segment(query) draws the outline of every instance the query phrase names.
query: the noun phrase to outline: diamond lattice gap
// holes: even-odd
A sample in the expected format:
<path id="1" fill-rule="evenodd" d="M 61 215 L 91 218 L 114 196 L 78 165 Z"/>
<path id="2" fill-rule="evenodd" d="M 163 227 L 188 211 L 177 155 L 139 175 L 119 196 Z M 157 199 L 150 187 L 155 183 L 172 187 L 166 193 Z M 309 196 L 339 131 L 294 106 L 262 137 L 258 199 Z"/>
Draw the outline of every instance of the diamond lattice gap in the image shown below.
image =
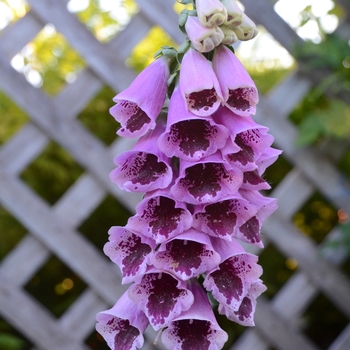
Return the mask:
<path id="1" fill-rule="evenodd" d="M 85 68 L 86 64 L 76 51 L 69 45 L 64 36 L 57 32 L 53 25 L 47 24 L 32 41 L 26 44 L 25 47 L 12 58 L 11 63 L 12 67 L 24 75 L 29 83 L 35 87 L 43 89 L 47 94 L 52 95 L 59 93 L 62 88 L 68 83 L 74 82 L 80 71 Z"/>
<path id="2" fill-rule="evenodd" d="M 67 266 L 55 256 L 52 256 L 40 269 L 26 285 L 24 288 L 28 292 L 57 317 L 61 316 L 68 308 L 81 294 L 87 286 L 84 281 Z"/>
<path id="3" fill-rule="evenodd" d="M 51 141 L 44 150 L 21 174 L 21 179 L 28 185 L 38 194 L 50 204 L 54 204 L 68 189 L 79 177 L 83 172 L 83 170 L 70 154 L 57 144 Z"/>
<path id="4" fill-rule="evenodd" d="M 135 0 L 70 0 L 67 4 L 68 11 L 75 14 L 82 23 L 88 27 L 99 41 L 104 43 L 108 42 L 122 30 L 127 26 L 133 16 L 137 13 L 139 9 Z"/>

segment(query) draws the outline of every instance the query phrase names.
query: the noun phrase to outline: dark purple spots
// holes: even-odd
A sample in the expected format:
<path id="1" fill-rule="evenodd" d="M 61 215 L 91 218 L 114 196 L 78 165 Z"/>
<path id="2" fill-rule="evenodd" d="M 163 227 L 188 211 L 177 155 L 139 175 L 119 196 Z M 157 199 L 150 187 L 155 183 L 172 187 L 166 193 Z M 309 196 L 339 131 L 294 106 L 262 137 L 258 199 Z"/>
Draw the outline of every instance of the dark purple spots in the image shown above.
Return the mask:
<path id="1" fill-rule="evenodd" d="M 117 349 L 123 350 L 127 350 L 133 347 L 134 342 L 139 335 L 140 334 L 137 328 L 134 327 L 130 325 L 128 320 L 125 320 L 119 319 L 116 326 L 119 331 L 115 336 L 114 341 L 114 348 Z"/>
<path id="2" fill-rule="evenodd" d="M 243 183 L 246 183 L 257 186 L 255 185 L 265 184 L 265 182 L 260 176 L 257 170 L 253 170 L 255 171 L 244 172 L 243 175 Z"/>
<path id="3" fill-rule="evenodd" d="M 185 97 L 190 108 L 191 109 L 196 110 L 198 111 L 202 109 L 207 110 L 212 107 L 218 101 L 218 97 L 214 88 L 210 89 L 206 89 L 198 92 L 193 92 Z"/>
<path id="4" fill-rule="evenodd" d="M 197 320 L 185 320 L 177 321 L 173 322 L 174 327 L 173 331 L 174 335 L 178 338 L 181 343 L 181 350 L 192 350 L 209 349 L 211 343 L 208 339 L 208 337 L 211 333 L 210 322 L 201 320 Z"/>
<path id="5" fill-rule="evenodd" d="M 181 295 L 183 291 L 177 288 L 178 281 L 169 275 L 170 274 L 163 273 L 161 275 L 157 274 L 149 274 L 146 278 L 149 282 L 149 286 L 148 295 L 149 293 L 148 301 L 146 306 L 149 314 L 152 318 L 152 325 L 162 324 L 172 311 L 178 299 Z"/>
<path id="6" fill-rule="evenodd" d="M 141 243 L 141 239 L 137 235 L 131 234 L 128 237 L 128 239 L 119 243 L 119 247 L 125 255 L 126 255 L 122 261 L 123 267 L 122 271 L 124 276 L 131 276 L 136 274 L 144 260 L 147 255 L 151 252 L 151 248 L 148 245 Z"/>
<path id="7" fill-rule="evenodd" d="M 184 154 L 188 156 L 192 156 L 198 151 L 205 151 L 209 148 L 210 144 L 209 138 L 212 137 L 212 134 L 217 132 L 217 129 L 211 127 L 210 123 L 208 121 L 200 120 L 189 120 L 187 121 L 183 121 L 172 125 L 170 132 L 172 142 L 178 145 L 180 149 Z"/>
<path id="8" fill-rule="evenodd" d="M 254 152 L 252 148 L 248 145 L 245 142 L 245 138 L 241 135 L 243 134 L 238 134 L 235 139 L 235 143 L 242 149 L 239 152 L 228 155 L 229 160 L 233 161 L 234 162 L 238 162 L 242 164 L 243 165 L 254 162 Z"/>
<path id="9" fill-rule="evenodd" d="M 219 236 L 224 236 L 228 234 L 232 234 L 234 230 L 235 224 L 236 226 L 237 215 L 233 212 L 234 208 L 233 204 L 230 200 L 226 200 L 206 206 L 205 211 L 205 217 L 206 223 L 209 229 L 214 233 Z"/>
<path id="10" fill-rule="evenodd" d="M 211 195 L 209 196 L 215 197 L 222 188 L 220 182 L 223 178 L 228 177 L 225 170 L 223 165 L 218 163 L 203 163 L 192 166 L 186 169 L 186 174 L 185 178 L 181 179 L 180 182 L 183 186 L 185 186 L 190 194 L 199 201 L 206 195 Z"/>
<path id="11" fill-rule="evenodd" d="M 241 226 L 239 230 L 241 231 L 246 239 L 253 244 L 255 243 L 259 243 L 260 241 L 260 225 L 258 219 L 254 216 Z"/>
<path id="12" fill-rule="evenodd" d="M 197 242 L 191 241 L 187 241 L 185 246 L 184 241 L 180 240 L 174 240 L 166 244 L 166 248 L 169 255 L 171 259 L 174 270 L 182 272 L 189 276 L 191 275 L 191 268 L 198 269 L 200 266 L 202 261 L 201 256 L 205 251 L 204 246 Z"/>
<path id="13" fill-rule="evenodd" d="M 143 214 L 142 213 L 142 218 L 149 220 L 148 226 L 153 230 L 153 234 L 159 234 L 168 238 L 170 233 L 176 230 L 182 215 L 184 214 L 184 210 L 180 208 L 175 208 L 175 201 L 171 199 L 166 197 L 161 196 L 159 197 L 150 199 L 148 202 L 147 207 Z"/>
<path id="14" fill-rule="evenodd" d="M 119 104 L 124 108 L 124 113 L 129 116 L 129 117 L 125 125 L 126 129 L 128 129 L 130 132 L 134 132 L 141 129 L 145 124 L 149 124 L 150 123 L 150 119 L 144 111 L 135 103 L 128 101 L 123 101 Z"/>
<path id="15" fill-rule="evenodd" d="M 138 152 L 133 158 L 131 162 L 127 161 L 124 164 L 121 168 L 121 171 L 126 170 L 126 177 L 130 179 L 133 184 L 138 183 L 142 185 L 146 185 L 151 183 L 155 181 L 161 176 L 167 172 L 167 168 L 166 164 L 162 162 L 158 162 L 157 156 L 152 154 L 142 152 Z"/>
<path id="16" fill-rule="evenodd" d="M 211 276 L 220 293 L 226 298 L 226 303 L 229 304 L 233 298 L 239 300 L 243 292 L 243 284 L 241 278 L 237 276 L 239 272 L 238 269 L 233 265 L 234 261 L 231 261 L 231 259 L 228 259 L 219 265 L 220 269 L 211 273 L 210 277 Z"/>
<path id="17" fill-rule="evenodd" d="M 239 110 L 245 111 L 249 109 L 251 107 L 250 102 L 250 94 L 252 94 L 254 90 L 251 88 L 240 88 L 233 90 L 229 90 L 229 96 L 227 101 L 228 105 Z"/>
<path id="18" fill-rule="evenodd" d="M 248 297 L 244 297 L 238 311 L 233 313 L 235 313 L 238 316 L 239 320 L 243 322 L 244 320 L 250 318 L 253 311 L 252 303 L 250 299 Z"/>

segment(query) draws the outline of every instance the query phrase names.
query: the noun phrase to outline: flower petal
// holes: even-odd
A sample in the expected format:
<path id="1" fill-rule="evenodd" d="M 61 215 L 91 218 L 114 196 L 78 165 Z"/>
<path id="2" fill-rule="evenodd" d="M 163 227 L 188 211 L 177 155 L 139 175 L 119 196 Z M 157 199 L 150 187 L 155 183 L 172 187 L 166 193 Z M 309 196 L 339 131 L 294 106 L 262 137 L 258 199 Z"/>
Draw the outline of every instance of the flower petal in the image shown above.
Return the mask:
<path id="1" fill-rule="evenodd" d="M 147 318 L 143 312 L 139 310 L 137 305 L 130 300 L 127 291 L 112 308 L 108 310 L 100 312 L 95 316 L 98 322 L 96 325 L 96 329 L 103 337 L 112 350 L 134 350 L 139 349 L 143 346 L 144 340 L 142 333 L 144 332 L 149 322 Z"/>
<path id="2" fill-rule="evenodd" d="M 194 282 L 189 286 L 194 296 L 194 301 L 190 309 L 184 312 L 170 323 L 167 329 L 162 334 L 162 341 L 166 348 L 170 350 L 195 350 L 199 349 L 218 350 L 222 348 L 228 339 L 227 333 L 221 329 L 216 320 L 210 304 L 207 297 L 202 288 L 198 283 Z"/>
<path id="3" fill-rule="evenodd" d="M 194 161 L 215 153 L 219 149 L 224 146 L 228 136 L 228 131 L 226 127 L 216 124 L 213 120 L 206 118 L 201 118 L 188 111 L 184 100 L 178 88 L 177 87 L 174 91 L 170 100 L 166 132 L 159 137 L 158 144 L 159 148 L 169 157 L 177 157 L 183 159 Z"/>
<path id="4" fill-rule="evenodd" d="M 214 240 L 213 244 L 217 251 L 221 251 L 222 257 L 227 255 L 231 245 L 233 247 L 233 251 L 230 257 L 226 259 L 213 271 L 206 275 L 203 285 L 209 291 L 211 291 L 213 296 L 219 303 L 233 311 L 238 311 L 243 300 L 247 295 L 252 285 L 259 280 L 262 273 L 262 269 L 260 265 L 257 264 L 258 258 L 257 256 L 244 252 L 240 253 L 235 253 L 237 242 L 227 242 L 220 240 Z M 214 244 L 215 242 L 220 244 Z"/>
<path id="5" fill-rule="evenodd" d="M 104 247 L 104 252 L 112 261 L 118 265 L 122 272 L 123 276 L 122 282 L 123 284 L 132 282 L 137 277 L 146 272 L 147 265 L 155 247 L 155 243 L 151 240 L 140 236 L 123 227 L 115 226 L 109 230 L 109 242 L 106 243 Z"/>
<path id="6" fill-rule="evenodd" d="M 250 204 L 237 193 L 233 196 L 231 196 L 227 199 L 212 204 L 204 205 L 202 209 L 197 206 L 196 210 L 193 216 L 193 227 L 200 231 L 204 232 L 210 236 L 217 237 L 227 240 L 231 240 L 237 229 L 256 213 L 256 208 Z"/>
<path id="7" fill-rule="evenodd" d="M 167 273 L 163 272 L 149 272 L 143 276 L 142 280 L 137 284 L 132 285 L 129 289 L 129 296 L 134 302 L 138 304 L 140 308 L 147 316 L 151 325 L 156 331 L 168 325 L 173 319 L 181 314 L 181 312 L 189 309 L 193 302 L 193 295 L 189 290 L 185 288 L 184 283 Z"/>
<path id="8" fill-rule="evenodd" d="M 140 202 L 136 208 L 137 214 L 129 219 L 127 227 L 142 233 L 142 234 L 155 240 L 157 244 L 164 242 L 190 228 L 192 224 L 192 216 L 184 204 L 173 199 L 173 198 L 168 191 L 164 190 L 150 193 Z"/>
<path id="9" fill-rule="evenodd" d="M 180 201 L 184 201 L 191 204 L 202 204 L 215 202 L 220 200 L 227 195 L 235 193 L 242 184 L 243 178 L 241 171 L 238 169 L 226 169 L 222 159 L 218 154 L 214 154 L 214 155 L 207 157 L 196 163 L 183 161 L 180 164 L 180 175 L 170 190 L 174 197 Z"/>
<path id="10" fill-rule="evenodd" d="M 167 242 L 161 245 L 152 260 L 154 266 L 159 269 L 171 272 L 176 275 L 179 279 L 186 280 L 197 276 L 207 271 L 211 270 L 220 263 L 221 259 L 219 254 L 215 252 L 208 236 L 194 229 L 190 229 Z"/>
<path id="11" fill-rule="evenodd" d="M 155 130 L 144 136 L 138 141 L 131 151 L 125 152 L 118 156 L 114 159 L 115 163 L 118 167 L 110 173 L 110 179 L 118 185 L 123 190 L 131 192 L 144 192 L 156 190 L 160 188 L 165 188 L 171 183 L 173 174 L 169 159 L 157 148 L 157 140 L 159 136 L 164 130 L 159 124 Z"/>
<path id="12" fill-rule="evenodd" d="M 262 294 L 267 289 L 265 285 L 263 285 L 261 280 L 259 280 L 253 284 L 249 290 L 247 294 L 243 299 L 242 302 L 237 311 L 234 311 L 228 307 L 220 303 L 218 310 L 220 314 L 225 314 L 227 318 L 241 325 L 246 326 L 254 326 L 254 315 L 256 307 L 256 298 Z"/>

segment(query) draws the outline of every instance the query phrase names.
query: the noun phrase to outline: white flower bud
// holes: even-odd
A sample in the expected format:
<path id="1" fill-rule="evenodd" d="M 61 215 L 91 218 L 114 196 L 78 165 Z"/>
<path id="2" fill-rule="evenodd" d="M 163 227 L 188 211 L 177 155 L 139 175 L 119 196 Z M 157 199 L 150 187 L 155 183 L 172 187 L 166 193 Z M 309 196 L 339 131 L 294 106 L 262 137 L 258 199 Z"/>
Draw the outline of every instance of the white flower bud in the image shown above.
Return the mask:
<path id="1" fill-rule="evenodd" d="M 243 22 L 243 18 L 242 16 L 243 12 L 238 5 L 235 0 L 221 0 L 227 11 L 227 18 L 224 24 L 230 27 L 234 27 L 239 25 Z"/>
<path id="2" fill-rule="evenodd" d="M 209 27 L 213 27 L 222 25 L 227 19 L 227 14 L 225 6 L 218 0 L 197 0 L 196 3 L 197 14 L 200 21 L 204 26 Z"/>
<path id="3" fill-rule="evenodd" d="M 219 27 L 222 31 L 224 35 L 224 37 L 222 41 L 222 44 L 229 45 L 231 45 L 238 41 L 237 35 L 236 34 L 233 30 L 226 26 Z"/>
<path id="4" fill-rule="evenodd" d="M 236 34 L 238 39 L 242 41 L 245 41 L 253 39 L 258 33 L 258 30 L 254 22 L 244 13 L 243 14 L 243 20 L 242 24 L 236 27 L 232 27 L 232 28 Z"/>
<path id="5" fill-rule="evenodd" d="M 207 52 L 211 51 L 222 42 L 224 35 L 221 29 L 217 26 L 210 28 L 203 26 L 200 22 L 198 18 L 193 16 L 189 16 L 186 23 L 185 28 L 188 36 L 194 47 L 200 52 Z"/>

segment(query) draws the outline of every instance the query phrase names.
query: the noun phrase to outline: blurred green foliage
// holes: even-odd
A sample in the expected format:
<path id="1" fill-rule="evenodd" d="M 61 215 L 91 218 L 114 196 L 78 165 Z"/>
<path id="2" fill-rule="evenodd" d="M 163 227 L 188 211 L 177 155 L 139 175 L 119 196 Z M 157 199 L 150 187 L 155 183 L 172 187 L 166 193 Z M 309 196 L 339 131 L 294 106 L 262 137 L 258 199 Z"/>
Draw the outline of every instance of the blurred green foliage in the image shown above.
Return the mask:
<path id="1" fill-rule="evenodd" d="M 302 68 L 305 72 L 328 71 L 327 78 L 310 92 L 290 116 L 300 130 L 298 145 L 311 145 L 324 138 L 350 139 L 350 114 L 348 104 L 338 97 L 339 91 L 350 91 L 350 60 L 348 43 L 324 32 L 320 18 L 315 17 L 311 6 L 303 10 L 301 27 L 313 19 L 318 23 L 323 40 L 319 45 L 308 42 L 296 51 L 296 58 L 306 62 Z M 47 25 L 34 39 L 19 52 L 13 64 L 28 80 L 51 96 L 59 94 L 65 85 L 72 83 L 86 66 L 85 62 L 52 25 Z M 21 179 L 52 206 L 64 193 L 82 174 L 83 170 L 65 150 L 51 141 L 42 153 L 21 173 Z M 61 315 L 86 287 L 82 280 L 53 255 L 24 288 L 57 316 Z M 90 0 L 84 8 L 71 10 L 101 42 L 107 43 L 125 26 L 138 9 L 136 2 L 132 0 L 120 0 L 118 12 L 114 7 L 107 7 L 97 0 Z M 345 244 L 350 248 L 350 226 L 346 220 L 341 220 L 340 215 L 319 193 L 315 193 L 293 218 L 294 224 L 303 232 L 317 243 L 321 242 L 331 228 L 338 224 L 345 233 L 338 243 Z M 124 225 L 131 214 L 111 196 L 107 196 L 94 212 L 77 229 L 100 250 L 108 238 L 107 230 L 114 225 Z M 117 93 L 105 85 L 79 115 L 77 119 L 108 146 L 116 139 L 117 124 L 107 111 L 112 105 L 112 97 Z M 263 278 L 268 288 L 265 296 L 272 298 L 297 269 L 297 261 L 283 255 L 272 245 L 268 245 L 259 258 L 264 270 Z M 155 26 L 133 50 L 126 64 L 139 72 L 153 60 L 153 54 L 162 46 L 177 46 L 160 27 Z M 0 146 L 10 139 L 30 119 L 6 96 L 0 92 Z M 26 234 L 26 229 L 4 209 L 0 207 L 0 260 L 4 258 Z M 262 64 L 256 67 L 250 66 L 249 71 L 261 93 L 267 93 L 295 67 L 285 69 L 278 66 L 267 67 Z M 5 321 L 0 319 L 0 349 L 22 350 L 31 348 L 31 344 L 10 327 Z M 333 337 L 343 324 L 341 317 L 323 318 L 318 317 L 323 306 L 321 297 L 307 312 L 309 332 L 320 346 L 321 337 L 317 338 L 312 320 L 319 319 L 318 330 L 334 321 Z M 274 189 L 292 168 L 282 155 L 266 172 L 265 176 Z M 229 333 L 230 341 L 237 339 L 245 329 L 218 315 L 219 324 Z M 94 332 L 86 341 L 92 349 L 107 349 L 104 341 Z M 344 155 L 338 167 L 350 178 L 350 150 Z M 30 6 L 20 1 L 20 8 L 12 9 L 12 22 L 23 16 Z M 336 5 L 330 12 L 341 16 L 340 8 Z M 7 5 L 11 8 L 11 0 L 0 0 Z M 329 313 L 333 314 L 334 309 L 328 305 Z M 180 6 L 176 4 L 175 9 L 179 12 Z"/>
<path id="2" fill-rule="evenodd" d="M 350 96 L 350 47 L 348 42 L 334 35 L 326 35 L 323 44 L 306 43 L 296 49 L 296 57 L 303 62 L 301 67 L 301 71 L 307 74 L 322 75 L 326 77 L 315 87 L 311 90 L 302 103 L 291 115 L 291 120 L 298 124 L 299 128 L 299 135 L 297 141 L 299 146 L 313 144 L 322 138 L 334 138 L 350 140 L 350 111 L 349 100 L 340 99 L 339 96 Z"/>

